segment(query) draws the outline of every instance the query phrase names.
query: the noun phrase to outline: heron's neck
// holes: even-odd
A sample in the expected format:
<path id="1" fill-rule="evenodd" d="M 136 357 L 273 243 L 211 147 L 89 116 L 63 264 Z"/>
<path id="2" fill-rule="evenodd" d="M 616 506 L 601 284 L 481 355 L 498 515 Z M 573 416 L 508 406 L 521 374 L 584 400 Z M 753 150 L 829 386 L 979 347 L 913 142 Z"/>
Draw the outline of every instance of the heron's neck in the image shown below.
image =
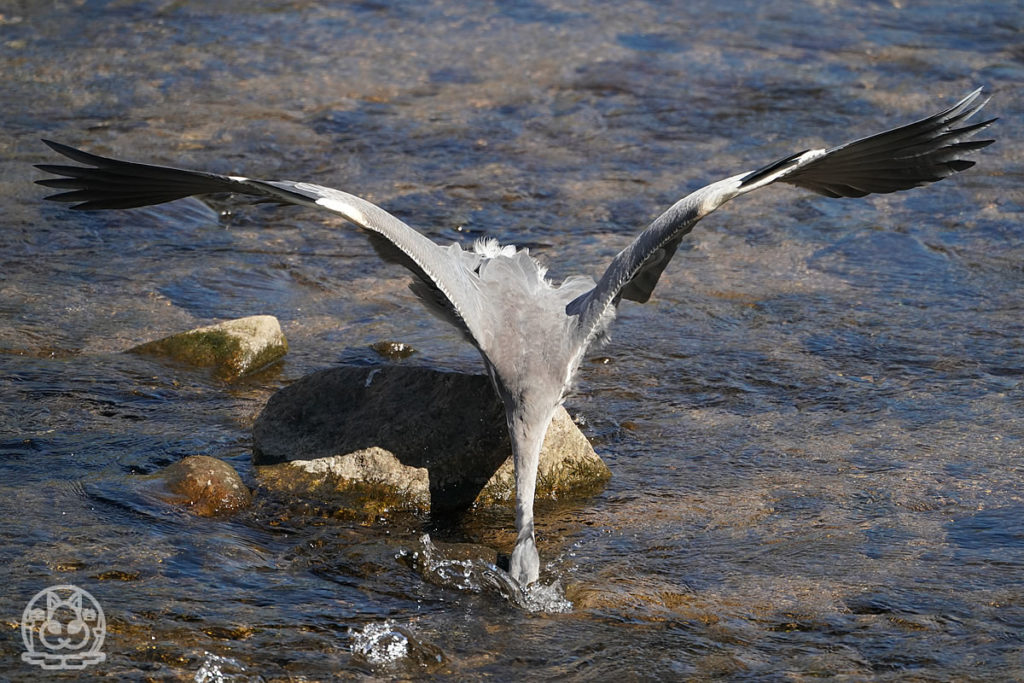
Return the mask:
<path id="1" fill-rule="evenodd" d="M 524 405 L 514 406 L 506 413 L 513 451 L 516 491 L 516 527 L 520 539 L 533 535 L 533 510 L 541 449 L 556 406 L 555 402 L 541 406 L 533 405 Z"/>
<path id="2" fill-rule="evenodd" d="M 513 448 L 516 494 L 515 506 L 517 538 L 510 561 L 510 574 L 525 587 L 538 579 L 540 566 L 534 531 L 534 503 L 541 448 L 557 402 L 545 402 L 522 402 L 510 405 L 506 403 L 508 424 Z"/>

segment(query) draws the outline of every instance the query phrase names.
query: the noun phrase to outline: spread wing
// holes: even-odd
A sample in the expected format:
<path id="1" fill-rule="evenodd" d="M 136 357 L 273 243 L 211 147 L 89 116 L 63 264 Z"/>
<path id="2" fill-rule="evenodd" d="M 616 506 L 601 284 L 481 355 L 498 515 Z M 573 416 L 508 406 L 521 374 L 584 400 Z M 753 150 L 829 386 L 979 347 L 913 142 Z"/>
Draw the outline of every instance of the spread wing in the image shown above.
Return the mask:
<path id="1" fill-rule="evenodd" d="M 463 251 L 456 245 L 441 247 L 385 210 L 361 198 L 341 191 L 305 182 L 262 180 L 122 161 L 92 154 L 55 142 L 43 140 L 50 148 L 85 166 L 41 164 L 36 168 L 61 177 L 38 180 L 37 184 L 65 191 L 46 197 L 51 200 L 72 203 L 75 210 L 122 209 L 158 204 L 194 195 L 232 193 L 255 196 L 268 201 L 324 209 L 340 215 L 366 232 L 376 250 L 387 260 L 405 265 L 419 278 L 412 289 L 430 308 L 474 338 L 480 320 L 479 297 L 475 296 L 472 271 L 480 259 L 479 255 Z"/>
<path id="2" fill-rule="evenodd" d="M 642 303 L 647 301 L 682 238 L 691 231 L 698 221 L 734 197 L 779 182 L 791 184 L 828 197 L 860 197 L 873 193 L 888 193 L 925 185 L 971 167 L 975 162 L 961 158 L 963 154 L 975 151 L 991 144 L 994 140 L 971 140 L 972 136 L 997 119 L 961 125 L 985 105 L 979 88 L 947 110 L 913 123 L 829 149 L 807 150 L 776 161 L 755 171 L 737 175 L 699 189 L 673 205 L 615 257 L 595 287 L 569 304 L 565 312 L 577 316 L 580 333 L 589 340 L 601 333 L 603 321 L 623 297 Z"/>

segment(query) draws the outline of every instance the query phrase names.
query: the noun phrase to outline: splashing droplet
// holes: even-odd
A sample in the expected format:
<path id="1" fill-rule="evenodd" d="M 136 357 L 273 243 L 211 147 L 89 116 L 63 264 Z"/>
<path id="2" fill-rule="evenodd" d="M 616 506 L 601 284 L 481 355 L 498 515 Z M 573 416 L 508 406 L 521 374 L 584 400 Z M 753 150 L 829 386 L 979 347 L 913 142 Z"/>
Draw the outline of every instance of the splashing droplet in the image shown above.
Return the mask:
<path id="1" fill-rule="evenodd" d="M 564 592 L 558 580 L 548 585 L 533 583 L 526 590 L 505 571 L 493 564 L 482 559 L 449 559 L 431 540 L 428 533 L 420 537 L 420 548 L 411 555 L 413 565 L 425 580 L 436 585 L 465 592 L 480 593 L 496 593 L 509 602 L 532 612 L 562 613 L 571 611 L 572 603 L 564 597 Z"/>
<path id="2" fill-rule="evenodd" d="M 352 647 L 353 654 L 371 664 L 376 665 L 388 664 L 396 662 L 407 657 L 409 652 L 409 638 L 388 619 L 381 623 L 370 623 L 360 631 L 350 629 L 349 633 L 353 640 Z"/>

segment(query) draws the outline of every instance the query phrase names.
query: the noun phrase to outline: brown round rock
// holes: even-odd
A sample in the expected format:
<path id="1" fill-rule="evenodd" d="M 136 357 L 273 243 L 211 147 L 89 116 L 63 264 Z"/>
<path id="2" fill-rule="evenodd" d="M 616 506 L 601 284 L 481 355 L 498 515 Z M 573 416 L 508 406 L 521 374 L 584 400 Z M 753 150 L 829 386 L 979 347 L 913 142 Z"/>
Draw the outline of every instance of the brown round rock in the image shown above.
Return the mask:
<path id="1" fill-rule="evenodd" d="M 207 517 L 230 513 L 246 507 L 252 502 L 251 493 L 232 466 L 222 460 L 208 456 L 197 455 L 190 456 L 159 471 L 154 478 L 163 482 L 167 494 L 156 493 L 166 502 L 186 506 L 197 515 Z"/>

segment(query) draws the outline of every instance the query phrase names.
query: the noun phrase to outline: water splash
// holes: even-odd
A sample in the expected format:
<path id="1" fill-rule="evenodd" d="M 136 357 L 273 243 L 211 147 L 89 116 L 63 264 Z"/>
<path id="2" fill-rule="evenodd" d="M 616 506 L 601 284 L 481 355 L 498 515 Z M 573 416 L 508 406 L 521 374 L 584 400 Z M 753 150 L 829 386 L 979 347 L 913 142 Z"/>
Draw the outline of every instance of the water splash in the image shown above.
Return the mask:
<path id="1" fill-rule="evenodd" d="M 368 624 L 360 630 L 348 629 L 352 642 L 351 648 L 354 658 L 376 668 L 411 667 L 418 670 L 433 670 L 445 663 L 446 659 L 441 649 L 434 645 L 421 640 L 408 628 L 396 625 L 391 619 Z"/>
<path id="2" fill-rule="evenodd" d="M 550 584 L 545 585 L 538 582 L 530 585 L 524 592 L 524 606 L 529 612 L 550 613 L 567 613 L 572 611 L 573 603 L 566 598 L 560 581 L 556 580 Z"/>
<path id="3" fill-rule="evenodd" d="M 202 664 L 194 678 L 195 683 L 257 683 L 265 680 L 262 676 L 248 673 L 244 665 L 236 659 L 205 652 Z"/>
<path id="4" fill-rule="evenodd" d="M 354 655 L 363 659 L 371 665 L 385 665 L 394 663 L 406 658 L 409 654 L 409 636 L 404 632 L 396 628 L 392 621 L 386 620 L 381 623 L 372 623 L 367 625 L 361 630 L 350 629 L 349 634 L 352 638 L 352 651 Z"/>
<path id="5" fill-rule="evenodd" d="M 471 593 L 496 593 L 506 600 L 531 612 L 560 613 L 571 611 L 572 603 L 566 599 L 559 580 L 549 584 L 534 583 L 525 589 L 504 570 L 481 558 L 457 559 L 446 557 L 442 549 L 435 545 L 427 533 L 420 537 L 420 547 L 409 556 L 413 566 L 425 580 L 436 585 Z"/>

